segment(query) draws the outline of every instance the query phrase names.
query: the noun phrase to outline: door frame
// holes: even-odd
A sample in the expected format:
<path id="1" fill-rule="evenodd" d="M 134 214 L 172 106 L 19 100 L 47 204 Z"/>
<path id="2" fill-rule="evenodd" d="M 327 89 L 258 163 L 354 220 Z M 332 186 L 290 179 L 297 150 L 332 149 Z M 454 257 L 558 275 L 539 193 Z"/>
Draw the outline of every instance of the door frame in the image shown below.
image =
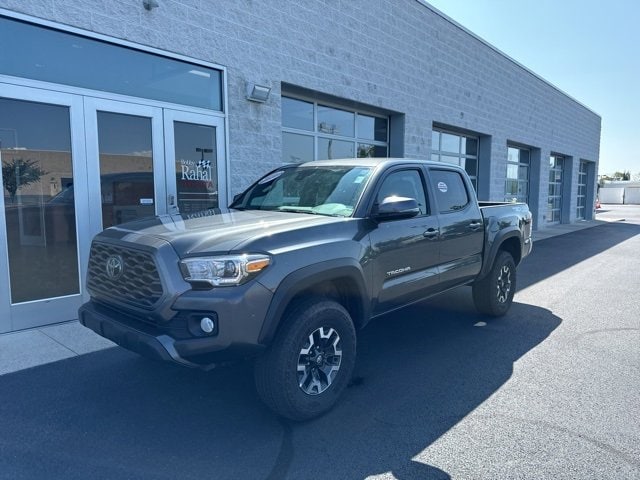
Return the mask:
<path id="1" fill-rule="evenodd" d="M 0 82 L 1 97 L 20 101 L 40 103 L 68 107 L 71 144 L 72 171 L 74 180 L 74 193 L 78 271 L 79 292 L 76 294 L 11 304 L 10 288 L 2 288 L 0 292 L 0 333 L 25 329 L 52 323 L 57 323 L 77 318 L 77 309 L 83 301 L 84 289 L 84 270 L 85 260 L 81 252 L 88 252 L 91 238 L 85 233 L 89 231 L 89 206 L 87 200 L 89 193 L 87 182 L 87 167 L 83 120 L 83 104 L 80 96 Z M 0 256 L 0 283 L 10 287 L 10 279 L 4 197 L 4 190 L 0 196 L 0 245 L 4 251 Z M 49 316 L 43 318 L 44 311 Z"/>
<path id="2" fill-rule="evenodd" d="M 90 219 L 90 238 L 103 230 L 100 164 L 97 112 L 101 111 L 150 118 L 152 130 L 152 148 L 154 191 L 154 210 L 156 215 L 166 212 L 166 188 L 164 178 L 165 164 L 163 137 L 162 109 L 158 107 L 92 97 L 84 97 L 84 120 L 87 154 L 89 186 L 89 203 L 91 212 L 95 212 Z"/>
<path id="3" fill-rule="evenodd" d="M 151 117 L 154 178 L 155 210 L 156 214 L 170 213 L 167 203 L 168 194 L 176 195 L 175 177 L 175 161 L 173 120 L 216 127 L 216 148 L 219 207 L 228 207 L 229 177 L 229 160 L 227 156 L 229 137 L 226 112 L 208 111 L 194 107 L 186 111 L 184 106 L 144 99 L 138 99 L 121 95 L 94 91 L 86 89 L 0 75 L 0 97 L 69 107 L 74 187 L 79 286 L 79 293 L 67 296 L 38 300 L 11 305 L 10 280 L 5 216 L 4 191 L 0 196 L 0 334 L 77 319 L 77 308 L 90 298 L 85 288 L 86 276 L 90 247 L 93 236 L 103 230 L 102 226 L 97 121 L 96 110 Z M 223 81 L 223 101 L 227 105 L 227 88 Z"/>
<path id="4" fill-rule="evenodd" d="M 175 146 L 174 121 L 215 127 L 216 137 L 216 167 L 218 191 L 218 208 L 226 208 L 228 204 L 229 179 L 227 174 L 226 137 L 225 118 L 221 116 L 207 115 L 164 108 L 164 144 L 166 172 L 165 170 L 167 209 L 168 213 L 177 213 L 177 192 L 175 164 Z"/>

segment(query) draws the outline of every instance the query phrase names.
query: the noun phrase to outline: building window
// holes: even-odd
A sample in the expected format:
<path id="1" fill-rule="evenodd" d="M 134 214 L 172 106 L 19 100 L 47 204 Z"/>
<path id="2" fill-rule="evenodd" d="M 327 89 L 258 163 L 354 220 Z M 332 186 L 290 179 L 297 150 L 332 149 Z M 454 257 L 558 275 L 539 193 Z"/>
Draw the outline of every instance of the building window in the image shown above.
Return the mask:
<path id="1" fill-rule="evenodd" d="M 578 176 L 577 211 L 576 214 L 577 219 L 585 219 L 585 215 L 587 192 L 588 164 L 586 161 L 580 161 L 580 164 Z"/>
<path id="2" fill-rule="evenodd" d="M 507 168 L 505 184 L 505 201 L 514 201 L 528 203 L 530 160 L 530 150 L 518 147 L 508 146 Z"/>
<path id="3" fill-rule="evenodd" d="M 321 103 L 282 96 L 282 150 L 284 163 L 298 163 L 315 160 L 345 158 L 388 157 L 389 118 L 327 105 Z"/>
<path id="4" fill-rule="evenodd" d="M 549 158 L 550 171 L 549 169 L 549 192 L 546 222 L 552 224 L 561 222 L 563 181 L 564 157 L 556 155 L 551 155 Z"/>
<path id="5" fill-rule="evenodd" d="M 149 99 L 222 111 L 222 71 L 197 64 L 153 54 L 103 41 L 3 17 L 0 17 L 0 44 L 13 46 L 3 49 L 0 55 L 0 74 L 8 75 Z"/>
<path id="6" fill-rule="evenodd" d="M 432 149 L 431 160 L 454 164 L 463 167 L 471 179 L 473 186 L 477 191 L 478 161 L 478 156 L 479 138 L 449 131 L 434 128 L 432 132 Z"/>

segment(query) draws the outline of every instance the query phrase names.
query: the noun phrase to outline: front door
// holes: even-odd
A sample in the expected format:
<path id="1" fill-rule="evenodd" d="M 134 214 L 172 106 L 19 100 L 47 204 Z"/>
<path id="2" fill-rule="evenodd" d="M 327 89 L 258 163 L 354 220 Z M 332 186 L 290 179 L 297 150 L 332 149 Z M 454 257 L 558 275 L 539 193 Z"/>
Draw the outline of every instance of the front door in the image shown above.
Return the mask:
<path id="1" fill-rule="evenodd" d="M 55 92 L 0 83 L 0 157 L 3 194 L 0 199 L 0 333 L 77 319 L 77 309 L 86 298 L 84 279 L 92 237 L 103 229 L 150 215 L 173 213 L 193 214 L 200 210 L 227 206 L 224 122 L 222 117 L 190 113 L 154 106 Z"/>
<path id="2" fill-rule="evenodd" d="M 222 118 L 165 109 L 164 116 L 166 168 L 167 207 L 170 213 L 177 212 L 187 215 L 206 210 L 227 206 L 227 196 L 224 131 Z"/>
<path id="3" fill-rule="evenodd" d="M 99 213 L 92 216 L 92 236 L 106 228 L 147 216 L 166 213 L 166 192 L 164 178 L 164 157 L 162 109 L 157 107 L 85 97 L 85 123 L 87 143 L 87 153 L 90 160 L 90 170 L 89 174 L 91 210 Z"/>
<path id="4" fill-rule="evenodd" d="M 0 83 L 0 157 L 3 194 L 0 199 L 0 333 L 73 319 L 82 300 L 83 282 L 82 253 L 88 249 L 88 218 L 85 149 L 82 122 L 82 102 L 81 97 Z"/>
<path id="5" fill-rule="evenodd" d="M 373 274 L 374 295 L 377 296 L 373 309 L 374 315 L 384 313 L 435 292 L 438 288 L 439 278 L 437 267 L 439 256 L 439 228 L 437 215 L 433 215 L 425 187 L 425 181 L 422 168 L 398 168 L 390 172 L 381 180 L 376 192 L 376 204 L 380 203 L 386 198 L 394 196 L 417 199 L 421 211 L 416 217 L 381 222 L 370 233 L 372 263 L 375 267 Z"/>

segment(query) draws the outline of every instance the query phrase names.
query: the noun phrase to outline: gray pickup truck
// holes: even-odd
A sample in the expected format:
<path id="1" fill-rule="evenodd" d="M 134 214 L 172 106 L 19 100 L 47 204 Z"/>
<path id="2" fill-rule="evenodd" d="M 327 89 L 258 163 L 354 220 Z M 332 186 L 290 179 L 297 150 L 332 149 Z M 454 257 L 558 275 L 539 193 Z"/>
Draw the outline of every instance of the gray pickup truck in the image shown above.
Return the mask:
<path id="1" fill-rule="evenodd" d="M 267 174 L 235 199 L 228 211 L 205 211 L 189 216 L 174 215 L 149 218 L 105 229 L 92 241 L 87 284 L 91 299 L 79 309 L 80 323 L 126 348 L 146 356 L 205 369 L 233 359 L 255 357 L 255 383 L 261 399 L 278 414 L 296 421 L 311 418 L 331 409 L 350 381 L 356 357 L 356 331 L 366 325 L 371 319 L 458 286 L 471 284 L 474 303 L 481 313 L 497 317 L 508 312 L 516 287 L 516 267 L 531 250 L 532 217 L 526 203 L 478 203 L 468 174 L 454 165 L 407 159 L 356 159 L 320 161 L 282 167 Z"/>

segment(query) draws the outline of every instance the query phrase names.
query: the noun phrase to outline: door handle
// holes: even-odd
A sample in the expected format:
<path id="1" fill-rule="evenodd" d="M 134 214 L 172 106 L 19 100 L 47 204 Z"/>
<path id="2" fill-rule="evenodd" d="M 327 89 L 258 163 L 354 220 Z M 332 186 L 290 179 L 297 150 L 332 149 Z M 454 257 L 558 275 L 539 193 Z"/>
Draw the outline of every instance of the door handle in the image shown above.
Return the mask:
<path id="1" fill-rule="evenodd" d="M 423 234 L 423 236 L 430 240 L 432 240 L 438 237 L 439 233 L 439 230 L 434 228 L 428 228 Z"/>
<path id="2" fill-rule="evenodd" d="M 469 229 L 476 231 L 480 229 L 483 225 L 483 223 L 481 222 L 471 222 L 468 226 Z"/>

